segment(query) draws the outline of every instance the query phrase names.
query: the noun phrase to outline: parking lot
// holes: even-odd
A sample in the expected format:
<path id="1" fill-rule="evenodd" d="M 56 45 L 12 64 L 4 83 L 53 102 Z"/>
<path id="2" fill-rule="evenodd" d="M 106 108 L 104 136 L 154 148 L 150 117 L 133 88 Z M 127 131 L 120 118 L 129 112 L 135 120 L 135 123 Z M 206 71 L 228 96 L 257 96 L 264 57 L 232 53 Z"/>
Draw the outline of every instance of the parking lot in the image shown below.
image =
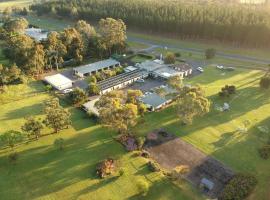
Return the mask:
<path id="1" fill-rule="evenodd" d="M 161 79 L 156 79 L 148 78 L 143 80 L 145 81 L 141 83 L 142 82 L 136 82 L 131 85 L 125 88 L 127 89 L 140 90 L 144 93 L 148 91 L 150 91 L 157 87 L 162 86 L 160 85 L 165 85 L 166 83 L 166 81 Z"/>
<path id="2" fill-rule="evenodd" d="M 73 81 L 73 88 L 76 88 L 77 87 L 82 89 L 85 90 L 88 88 L 88 84 L 87 81 L 83 80 L 84 79 L 79 79 L 79 78 L 73 75 L 73 71 L 72 69 L 68 69 L 63 71 L 62 70 L 61 74 Z"/>

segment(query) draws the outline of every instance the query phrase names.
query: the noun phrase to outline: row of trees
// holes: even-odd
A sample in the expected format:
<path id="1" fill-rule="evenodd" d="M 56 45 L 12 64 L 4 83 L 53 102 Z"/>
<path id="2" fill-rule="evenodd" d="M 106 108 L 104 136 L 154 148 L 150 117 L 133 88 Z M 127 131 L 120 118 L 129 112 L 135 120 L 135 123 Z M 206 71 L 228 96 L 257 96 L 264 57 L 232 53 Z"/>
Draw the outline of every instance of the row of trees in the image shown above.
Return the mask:
<path id="1" fill-rule="evenodd" d="M 86 58 L 90 57 L 99 58 L 108 57 L 115 53 L 124 51 L 126 47 L 126 26 L 122 20 L 116 20 L 111 18 L 101 19 L 97 30 L 89 24 L 81 20 L 76 23 L 74 27 L 67 28 L 60 32 L 53 32 L 49 33 L 47 40 L 39 42 L 24 34 L 25 29 L 28 27 L 28 22 L 23 18 L 18 18 L 14 19 L 6 19 L 3 26 L 0 30 L 0 39 L 4 40 L 6 44 L 4 51 L 5 55 L 13 62 L 17 64 L 20 69 L 27 75 L 35 75 L 43 73 L 46 70 L 50 70 L 54 68 L 58 69 L 64 65 L 65 61 L 73 61 L 74 64 L 80 64 Z"/>
<path id="2" fill-rule="evenodd" d="M 208 3 L 201 4 L 197 2 L 191 2 L 187 3 L 182 1 L 177 1 L 171 0 L 167 1 L 145 0 L 138 0 L 134 1 L 126 0 L 71 0 L 69 1 L 62 0 L 58 1 L 49 1 L 45 3 L 36 4 L 31 6 L 32 10 L 37 12 L 38 15 L 45 15 L 47 14 L 60 16 L 66 18 L 93 20 L 97 20 L 109 16 L 122 19 L 127 25 L 146 30 L 170 33 L 174 33 L 183 38 L 199 38 L 232 42 L 238 45 L 242 44 L 246 44 L 254 46 L 270 46 L 270 38 L 268 37 L 270 32 L 270 14 L 266 8 L 259 6 L 251 6 L 240 4 L 230 4 Z"/>

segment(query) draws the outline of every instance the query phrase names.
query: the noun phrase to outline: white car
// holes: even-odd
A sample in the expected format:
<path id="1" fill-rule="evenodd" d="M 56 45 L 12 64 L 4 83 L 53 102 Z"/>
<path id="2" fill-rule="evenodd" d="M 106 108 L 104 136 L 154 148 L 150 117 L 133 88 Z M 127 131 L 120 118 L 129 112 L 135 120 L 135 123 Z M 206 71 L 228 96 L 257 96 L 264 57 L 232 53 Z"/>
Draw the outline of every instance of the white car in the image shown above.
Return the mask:
<path id="1" fill-rule="evenodd" d="M 146 82 L 143 80 L 145 79 L 139 79 L 135 82 L 142 83 Z"/>
<path id="2" fill-rule="evenodd" d="M 73 91 L 73 89 L 66 89 L 62 91 L 63 94 L 67 94 Z"/>
<path id="3" fill-rule="evenodd" d="M 224 66 L 220 65 L 217 65 L 217 69 L 224 69 Z"/>
<path id="4" fill-rule="evenodd" d="M 199 67 L 196 69 L 201 72 L 204 72 L 203 68 Z"/>

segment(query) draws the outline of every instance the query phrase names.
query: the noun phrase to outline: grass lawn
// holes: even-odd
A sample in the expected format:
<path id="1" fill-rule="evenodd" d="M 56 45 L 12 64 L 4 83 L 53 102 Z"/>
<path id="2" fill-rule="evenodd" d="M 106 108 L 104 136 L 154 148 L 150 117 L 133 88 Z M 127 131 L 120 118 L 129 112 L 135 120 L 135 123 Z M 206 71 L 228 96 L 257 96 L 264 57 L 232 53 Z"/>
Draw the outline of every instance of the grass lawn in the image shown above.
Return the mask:
<path id="1" fill-rule="evenodd" d="M 128 41 L 127 43 L 130 48 L 137 50 L 145 49 L 149 47 L 150 46 L 142 43 Z"/>
<path id="2" fill-rule="evenodd" d="M 114 141 L 111 137 L 113 133 L 95 124 L 87 117 L 85 113 L 78 109 L 67 107 L 71 112 L 73 125 L 70 129 L 64 130 L 57 134 L 42 137 L 40 140 L 17 146 L 16 150 L 19 154 L 19 158 L 16 164 L 9 163 L 7 157 L 9 149 L 0 149 L 0 189 L 1 199 L 10 200 L 51 199 L 68 199 L 115 200 L 124 199 L 137 200 L 141 199 L 154 200 L 174 200 L 182 199 L 189 200 L 203 199 L 188 184 L 183 182 L 181 185 L 175 185 L 158 173 L 150 173 L 147 168 L 145 159 L 126 152 L 121 145 Z M 6 104 L 0 104 L 0 128 L 1 132 L 12 129 L 19 130 L 24 121 L 24 117 L 28 115 L 33 115 L 41 119 L 42 102 L 51 96 L 46 93 L 35 93 L 35 95 L 28 95 L 30 91 L 37 91 L 37 88 L 42 88 L 41 83 L 34 83 L 20 88 L 20 90 L 28 90 L 23 93 L 2 96 L 3 100 Z M 125 173 L 122 177 L 115 176 L 101 180 L 96 178 L 95 171 L 96 163 L 108 157 L 118 158 L 119 165 L 125 169 Z M 147 181 L 150 185 L 149 194 L 145 197 L 138 196 L 138 191 L 135 183 L 139 178 Z M 53 145 L 54 139 L 61 137 L 65 139 L 65 147 L 63 151 L 56 150 Z M 43 131 L 46 134 L 51 133 L 51 130 L 47 129 Z M 16 101 L 11 100 L 11 95 Z"/>
<path id="3" fill-rule="evenodd" d="M 262 91 L 258 86 L 258 82 L 263 73 L 260 71 L 252 70 L 254 71 L 239 69 L 233 72 L 228 72 L 224 74 L 213 67 L 208 67 L 203 74 L 185 81 L 192 84 L 200 84 L 205 90 L 207 96 L 212 100 L 212 109 L 210 113 L 195 120 L 192 125 L 182 126 L 176 116 L 174 108 L 170 107 L 160 112 L 147 114 L 144 123 L 135 128 L 137 133 L 143 135 L 156 128 L 163 127 L 176 134 L 186 141 L 192 144 L 206 153 L 213 156 L 238 172 L 247 172 L 253 174 L 258 178 L 259 182 L 258 186 L 254 192 L 250 199 L 255 200 L 268 200 L 270 195 L 269 190 L 270 176 L 269 172 L 270 168 L 270 160 L 265 161 L 260 158 L 258 154 L 258 149 L 267 142 L 269 135 L 262 133 L 258 130 L 258 126 L 269 126 L 270 122 L 270 91 Z M 218 91 L 227 84 L 233 84 L 237 86 L 237 94 L 230 98 L 226 99 L 220 99 L 217 95 Z M 214 105 L 223 105 L 224 102 L 230 102 L 231 110 L 225 113 L 214 110 Z M 241 126 L 245 120 L 250 120 L 251 124 L 247 133 L 240 133 L 237 129 Z"/>
<path id="4" fill-rule="evenodd" d="M 151 34 L 145 34 L 140 32 L 128 31 L 128 36 L 140 38 L 151 41 L 156 42 L 162 45 L 162 44 L 167 45 L 165 44 L 176 45 L 185 48 L 190 48 L 201 49 L 214 48 L 218 51 L 219 51 L 230 54 L 236 54 L 246 56 L 250 56 L 258 58 L 267 59 L 270 57 L 269 49 L 257 49 L 247 48 L 241 47 L 243 48 L 237 48 L 233 47 L 229 44 L 225 44 L 213 41 L 198 41 L 174 39 L 169 37 L 164 36 L 159 36 Z"/>
<path id="5" fill-rule="evenodd" d="M 34 0 L 8 0 L 4 1 L 0 1 L 0 11 L 3 10 L 8 7 L 26 7 L 30 5 L 30 4 L 34 2 Z"/>

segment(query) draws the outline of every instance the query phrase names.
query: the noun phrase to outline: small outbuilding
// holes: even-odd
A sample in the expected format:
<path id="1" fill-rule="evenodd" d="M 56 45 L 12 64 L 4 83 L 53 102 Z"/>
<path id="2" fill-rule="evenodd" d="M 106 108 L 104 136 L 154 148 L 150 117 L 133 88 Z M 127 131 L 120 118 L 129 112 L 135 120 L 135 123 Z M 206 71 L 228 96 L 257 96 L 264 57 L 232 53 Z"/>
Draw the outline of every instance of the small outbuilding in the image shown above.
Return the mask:
<path id="1" fill-rule="evenodd" d="M 206 192 L 211 191 L 214 187 L 214 183 L 208 179 L 206 178 L 202 178 L 201 180 L 200 187 Z"/>
<path id="2" fill-rule="evenodd" d="M 73 84 L 72 80 L 69 79 L 61 74 L 57 74 L 50 76 L 46 76 L 44 80 L 45 81 L 49 84 L 54 88 L 58 90 L 64 90 L 72 87 L 73 85 Z"/>
<path id="3" fill-rule="evenodd" d="M 167 99 L 162 97 L 155 93 L 151 93 L 149 94 L 144 96 L 140 98 L 140 101 L 145 104 L 150 111 L 153 111 L 161 109 L 162 107 L 168 104 L 172 101 L 171 99 Z"/>

